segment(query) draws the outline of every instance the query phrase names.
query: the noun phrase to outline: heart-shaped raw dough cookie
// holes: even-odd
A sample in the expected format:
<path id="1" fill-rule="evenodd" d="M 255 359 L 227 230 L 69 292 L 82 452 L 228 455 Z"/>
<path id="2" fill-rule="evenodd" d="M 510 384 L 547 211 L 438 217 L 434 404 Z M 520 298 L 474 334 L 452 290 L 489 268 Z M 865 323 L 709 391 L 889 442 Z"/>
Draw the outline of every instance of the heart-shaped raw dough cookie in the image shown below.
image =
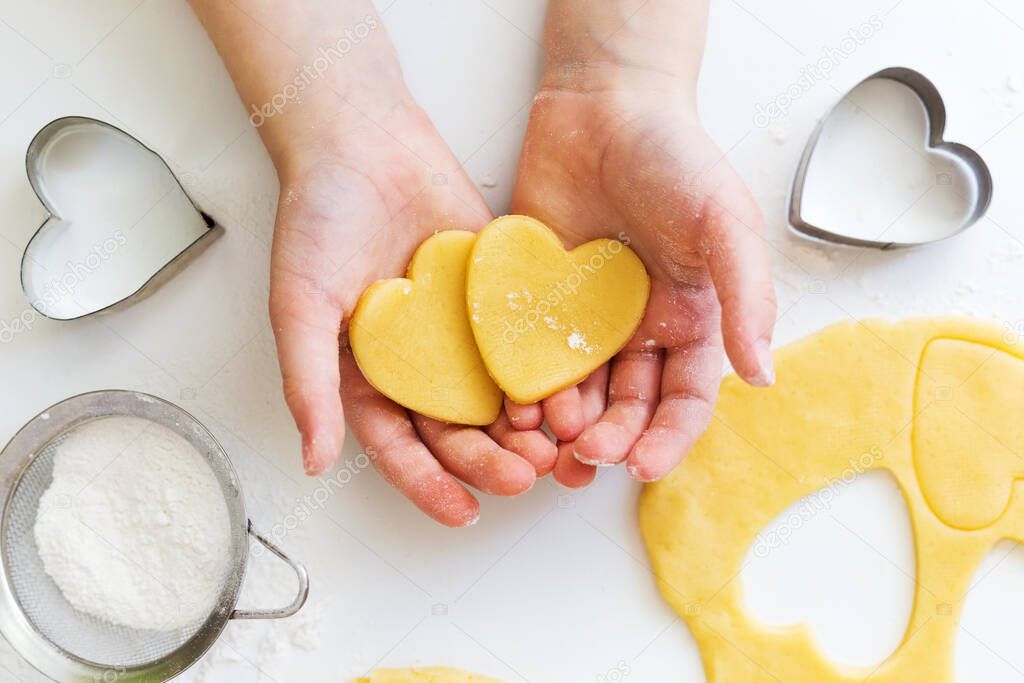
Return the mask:
<path id="1" fill-rule="evenodd" d="M 162 158 L 125 132 L 104 122 L 85 117 L 65 117 L 48 124 L 32 139 L 25 157 L 31 186 L 50 215 L 27 244 L 21 266 L 22 287 L 32 306 L 47 317 L 65 321 L 100 311 L 139 293 L 171 264 L 181 265 L 184 252 L 197 253 L 192 247 L 204 237 L 218 234 L 222 231 L 194 205 Z"/>
<path id="2" fill-rule="evenodd" d="M 494 421 L 500 411 L 502 400 L 501 392 L 489 376 L 475 344 L 466 311 L 466 266 L 476 235 L 465 231 L 444 231 L 421 243 L 410 264 L 407 278 L 377 281 L 364 292 L 353 315 L 349 329 L 349 336 L 355 358 L 364 376 L 380 392 L 402 406 L 424 415 L 448 422 L 471 425 L 486 425 Z"/>
<path id="3" fill-rule="evenodd" d="M 948 526 L 963 529 L 981 529 L 997 521 L 1009 504 L 1015 479 L 1024 479 L 1024 423 L 1015 409 L 1024 383 L 1024 362 L 1007 353 L 981 344 L 955 339 L 937 339 L 928 344 L 922 356 L 915 394 L 915 417 L 913 425 L 914 463 L 920 486 L 931 509 Z"/>
<path id="4" fill-rule="evenodd" d="M 474 336 L 490 375 L 512 400 L 530 404 L 577 383 L 616 354 L 633 335 L 643 316 L 650 290 L 650 280 L 641 261 L 623 242 L 607 239 L 594 240 L 567 252 L 556 235 L 542 223 L 527 217 L 513 215 L 495 219 L 481 232 L 473 248 L 467 276 L 467 297 Z"/>

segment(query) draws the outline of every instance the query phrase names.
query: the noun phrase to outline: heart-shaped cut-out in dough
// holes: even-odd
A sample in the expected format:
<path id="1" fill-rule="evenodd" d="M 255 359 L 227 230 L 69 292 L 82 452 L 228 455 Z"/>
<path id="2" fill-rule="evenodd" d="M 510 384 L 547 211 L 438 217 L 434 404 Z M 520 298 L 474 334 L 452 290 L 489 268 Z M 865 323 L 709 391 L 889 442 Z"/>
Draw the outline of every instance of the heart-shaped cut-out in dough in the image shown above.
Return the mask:
<path id="1" fill-rule="evenodd" d="M 493 220 L 480 234 L 473 249 L 467 277 L 467 295 L 473 332 L 489 373 L 510 398 L 519 403 L 534 403 L 582 380 L 617 353 L 633 335 L 643 316 L 650 290 L 650 280 L 640 259 L 621 241 L 605 239 L 591 241 L 566 252 L 558 237 L 545 225 L 529 217 L 512 215 Z"/>
<path id="2" fill-rule="evenodd" d="M 1024 546 L 1013 540 L 1003 540 L 994 546 L 986 555 L 978 567 L 964 601 L 960 626 L 957 630 L 955 656 L 956 683 L 973 683 L 980 680 L 989 683 L 1010 683 L 1021 680 L 1024 669 L 1024 650 L 1020 646 L 1020 636 L 1024 611 L 1024 591 L 1019 590 L 1024 581 Z"/>
<path id="3" fill-rule="evenodd" d="M 814 632 L 818 646 L 831 661 L 854 666 L 876 666 L 894 652 L 904 638 L 912 609 L 915 586 L 914 536 L 906 501 L 895 479 L 888 472 L 876 470 L 833 482 L 830 486 L 815 491 L 782 511 L 759 535 L 747 554 L 741 574 L 746 602 L 752 615 L 773 626 L 792 626 L 803 624 Z"/>
<path id="4" fill-rule="evenodd" d="M 919 483 L 930 508 L 946 524 L 955 528 L 972 530 L 987 527 L 999 519 L 1010 502 L 1015 480 L 1024 479 L 1024 422 L 1017 411 L 1009 408 L 1018 404 L 1024 385 L 1024 362 L 1005 352 L 981 344 L 955 339 L 937 339 L 928 344 L 921 358 L 915 398 L 915 417 L 913 425 L 914 464 Z"/>
<path id="5" fill-rule="evenodd" d="M 426 416 L 452 423 L 486 426 L 496 419 L 502 404 L 502 393 L 489 376 L 474 341 L 466 310 L 466 267 L 476 234 L 464 231 L 445 231 L 432 236 L 421 244 L 411 261 L 406 278 L 377 281 L 365 291 L 359 301 L 349 327 L 349 337 L 356 361 L 367 380 L 380 392 L 402 406 Z"/>
<path id="6" fill-rule="evenodd" d="M 819 124 L 807 144 L 796 175 L 790 199 L 789 220 L 795 230 L 811 237 L 845 244 L 883 248 L 914 246 L 947 238 L 969 227 L 985 213 L 992 195 L 992 179 L 982 157 L 967 146 L 942 139 L 947 114 L 940 94 L 928 79 L 914 70 L 896 67 L 880 71 L 856 85 Z"/>
<path id="7" fill-rule="evenodd" d="M 26 162 L 30 183 L 49 216 L 28 242 L 21 264 L 22 286 L 33 308 L 52 319 L 69 320 L 103 310 L 140 293 L 158 274 L 169 275 L 169 264 L 182 265 L 185 252 L 204 237 L 221 232 L 212 219 L 195 207 L 163 159 L 129 134 L 106 123 L 86 117 L 64 117 L 46 125 L 34 138 L 27 149 Z"/>

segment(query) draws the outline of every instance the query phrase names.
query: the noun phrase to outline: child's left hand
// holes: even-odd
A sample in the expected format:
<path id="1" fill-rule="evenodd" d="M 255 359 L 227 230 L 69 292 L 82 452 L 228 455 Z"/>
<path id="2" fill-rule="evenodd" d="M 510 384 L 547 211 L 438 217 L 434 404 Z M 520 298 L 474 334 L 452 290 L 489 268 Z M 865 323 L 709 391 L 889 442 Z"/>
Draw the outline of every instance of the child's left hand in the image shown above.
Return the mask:
<path id="1" fill-rule="evenodd" d="M 556 435 L 562 438 L 554 474 L 566 486 L 583 486 L 594 477 L 594 466 L 626 462 L 630 475 L 649 482 L 669 473 L 708 425 L 717 395 L 725 351 L 740 377 L 762 387 L 773 382 L 770 346 L 776 308 L 760 212 L 749 191 L 697 120 L 694 87 L 668 75 L 655 73 L 623 74 L 608 66 L 581 84 L 546 78 L 532 111 L 513 200 L 513 212 L 534 216 L 558 232 L 567 249 L 600 237 L 625 238 L 643 260 L 653 281 L 645 318 L 624 350 L 580 385 L 543 401 L 543 414 L 552 425 L 578 423 L 581 413 L 587 428 Z M 542 411 L 536 406 L 508 406 L 515 425 L 533 428 Z"/>

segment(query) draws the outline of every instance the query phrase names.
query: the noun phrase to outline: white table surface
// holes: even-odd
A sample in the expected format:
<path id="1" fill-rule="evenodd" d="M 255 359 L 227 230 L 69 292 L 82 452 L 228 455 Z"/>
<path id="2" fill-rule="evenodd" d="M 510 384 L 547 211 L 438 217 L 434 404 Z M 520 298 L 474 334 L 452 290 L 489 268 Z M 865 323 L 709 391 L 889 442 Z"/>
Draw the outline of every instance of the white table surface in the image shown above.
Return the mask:
<path id="1" fill-rule="evenodd" d="M 41 409 L 75 393 L 102 388 L 132 388 L 164 396 L 197 415 L 227 447 L 244 482 L 251 517 L 263 529 L 289 524 L 281 544 L 308 564 L 313 588 L 305 612 L 289 622 L 233 624 L 214 653 L 185 679 L 219 681 L 343 681 L 376 665 L 450 664 L 512 681 L 703 681 L 699 657 L 684 625 L 659 599 L 634 519 L 638 488 L 619 470 L 606 470 L 589 489 L 570 493 L 547 479 L 515 500 L 484 499 L 480 524 L 454 532 L 430 522 L 368 470 L 333 488 L 323 505 L 302 502 L 326 488 L 301 472 L 297 435 L 284 404 L 266 310 L 268 253 L 277 194 L 275 173 L 214 50 L 185 3 L 179 0 L 1 1 L 0 10 L 0 320 L 12 320 L 27 308 L 17 278 L 21 250 L 45 215 L 25 179 L 23 151 L 36 129 L 61 114 L 88 114 L 125 126 L 166 157 L 192 193 L 228 229 L 199 259 L 148 299 L 107 316 L 63 324 L 42 320 L 0 347 L 0 438 L 6 439 Z M 780 305 L 779 344 L 804 335 L 833 320 L 926 313 L 968 313 L 997 319 L 1015 330 L 1024 326 L 1021 217 L 1024 213 L 1024 95 L 1013 90 L 1024 71 L 1024 7 L 1012 1 L 872 0 L 856 3 L 753 0 L 715 0 L 701 91 L 703 120 L 762 202 L 776 265 Z M 816 120 L 846 89 L 876 69 L 895 64 L 917 67 L 932 78 L 946 97 L 949 138 L 977 147 L 991 165 L 997 192 L 987 219 L 953 241 L 917 251 L 885 254 L 819 248 L 786 232 L 784 201 L 797 158 Z M 475 180 L 496 212 L 506 211 L 520 141 L 538 73 L 544 0 L 381 0 L 385 23 L 398 47 L 412 88 Z M 907 616 L 891 605 L 906 603 L 906 583 L 849 537 L 820 533 L 815 543 L 872 572 L 869 582 L 802 579 L 807 592 L 833 591 L 828 615 L 808 604 L 806 617 L 860 650 L 896 645 L 875 642 Z M 1024 680 L 1024 651 L 1006 633 L 1019 633 L 1024 562 L 1001 563 L 1005 593 L 989 596 L 997 605 L 974 631 L 993 634 L 976 661 L 986 680 Z M 802 70 L 874 14 L 883 27 L 837 66 L 829 79 L 811 84 L 770 129 L 756 127 L 753 112 L 799 79 Z M 900 550 L 899 525 L 858 511 L 885 487 L 866 486 L 844 509 L 878 548 Z M 287 572 L 262 559 L 254 566 L 246 602 L 264 605 L 288 596 Z M 0 679 L 40 679 L 0 643 Z M 774 595 L 795 590 L 801 550 Z M 354 460 L 359 448 L 350 440 L 341 461 Z M 982 680 L 979 668 L 962 680 Z M 297 507 L 307 519 L 293 526 Z"/>

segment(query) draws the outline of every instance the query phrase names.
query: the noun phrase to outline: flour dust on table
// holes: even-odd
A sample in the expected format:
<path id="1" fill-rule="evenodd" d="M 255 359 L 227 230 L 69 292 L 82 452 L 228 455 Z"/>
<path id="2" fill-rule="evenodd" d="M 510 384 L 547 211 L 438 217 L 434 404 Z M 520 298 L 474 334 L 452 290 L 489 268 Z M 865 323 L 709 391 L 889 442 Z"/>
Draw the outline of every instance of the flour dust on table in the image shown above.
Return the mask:
<path id="1" fill-rule="evenodd" d="M 229 514 L 220 485 L 203 456 L 185 439 L 164 426 L 141 418 L 119 416 L 96 419 L 74 429 L 56 447 L 52 483 L 40 498 L 34 530 L 35 541 L 45 570 L 74 608 L 114 624 L 141 629 L 168 631 L 189 627 L 206 618 L 217 603 L 222 583 L 231 563 Z"/>

